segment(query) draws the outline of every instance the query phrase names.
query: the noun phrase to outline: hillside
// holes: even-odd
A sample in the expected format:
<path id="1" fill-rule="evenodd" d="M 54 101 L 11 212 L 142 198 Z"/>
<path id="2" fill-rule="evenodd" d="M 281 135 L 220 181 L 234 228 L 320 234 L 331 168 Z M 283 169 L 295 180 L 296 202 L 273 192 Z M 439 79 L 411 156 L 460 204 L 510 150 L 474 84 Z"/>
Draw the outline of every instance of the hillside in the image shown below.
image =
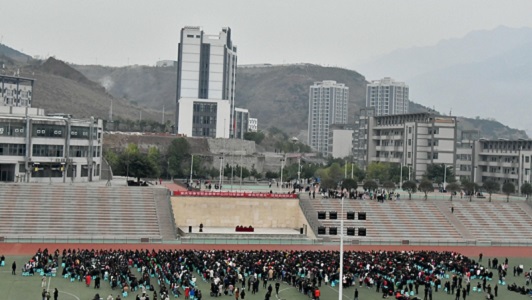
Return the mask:
<path id="1" fill-rule="evenodd" d="M 26 77 L 35 79 L 33 106 L 45 109 L 47 113 L 68 113 L 73 115 L 77 118 L 85 118 L 93 116 L 107 120 L 109 116 L 109 111 L 112 100 L 113 104 L 113 119 L 123 119 L 138 120 L 140 116 L 139 111 L 142 111 L 142 119 L 159 121 L 161 118 L 161 114 L 155 110 L 142 108 L 132 104 L 124 99 L 115 98 L 106 92 L 105 89 L 98 84 L 89 80 L 82 74 L 61 61 L 50 58 L 43 63 L 35 61 L 32 64 L 20 69 L 20 75 Z"/>
<path id="2" fill-rule="evenodd" d="M 3 65 L 6 66 L 12 66 L 18 64 L 24 64 L 29 62 L 33 59 L 30 56 L 18 51 L 3 44 L 0 44 L 0 69 Z"/>
<path id="3" fill-rule="evenodd" d="M 273 126 L 278 127 L 291 135 L 296 135 L 303 141 L 305 140 L 308 116 L 308 88 L 313 82 L 329 79 L 344 83 L 350 87 L 349 115 L 351 119 L 364 104 L 365 98 L 365 80 L 363 76 L 354 71 L 344 69 L 305 64 L 275 66 L 267 65 L 255 67 L 242 66 L 238 68 L 236 106 L 250 109 L 251 115 L 259 119 L 259 128 L 264 129 Z M 98 66 L 77 66 L 73 66 L 93 81 L 98 82 L 105 86 L 108 92 L 116 97 L 126 97 L 132 102 L 158 109 L 164 104 L 167 110 L 175 109 L 175 92 L 176 72 L 175 68 L 163 68 L 139 66 L 117 68 Z M 496 121 L 481 118 L 475 119 L 460 117 L 459 129 L 480 130 L 483 137 L 490 138 L 527 138 L 526 133 L 508 127 Z M 423 112 L 431 109 L 416 103 L 411 103 L 411 112 Z"/>

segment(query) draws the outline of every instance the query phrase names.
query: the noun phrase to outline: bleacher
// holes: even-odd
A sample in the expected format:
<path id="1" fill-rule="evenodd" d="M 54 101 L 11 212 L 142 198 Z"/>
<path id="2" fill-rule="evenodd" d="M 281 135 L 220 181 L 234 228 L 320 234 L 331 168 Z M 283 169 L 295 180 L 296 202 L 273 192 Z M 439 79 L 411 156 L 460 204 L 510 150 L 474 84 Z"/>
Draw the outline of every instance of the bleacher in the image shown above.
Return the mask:
<path id="1" fill-rule="evenodd" d="M 490 202 L 486 200 L 471 202 L 467 200 L 456 200 L 452 202 L 439 200 L 407 200 L 378 202 L 374 200 L 344 199 L 344 215 L 341 214 L 341 199 L 324 199 L 320 198 L 310 200 L 314 211 L 326 211 L 326 220 L 320 220 L 320 226 L 327 227 L 326 234 L 319 237 L 330 239 L 339 239 L 339 236 L 329 235 L 329 227 L 336 227 L 340 233 L 340 219 L 344 218 L 344 235 L 347 227 L 365 227 L 367 237 L 351 237 L 359 240 L 391 242 L 413 241 L 417 243 L 429 242 L 434 243 L 459 243 L 476 244 L 486 242 L 490 244 L 529 244 L 532 239 L 532 231 L 530 227 L 532 223 L 532 207 L 524 202 Z M 366 212 L 367 220 L 346 220 L 347 211 Z M 329 217 L 329 211 L 337 211 L 338 219 L 332 221 Z M 450 210 L 450 206 L 454 206 L 454 214 Z M 309 201 L 307 198 L 301 201 Z"/>
<path id="2" fill-rule="evenodd" d="M 89 241 L 93 239 L 120 241 L 147 239 L 156 240 L 161 238 L 161 232 L 154 197 L 154 189 L 149 187 L 143 187 L 80 185 L 12 184 L 0 185 L 0 236 L 7 240 L 15 241 L 29 239 L 34 240 L 43 239 L 72 240 Z"/>
<path id="3" fill-rule="evenodd" d="M 387 201 L 384 203 L 377 203 L 376 201 L 348 199 L 344 200 L 344 213 L 342 217 L 341 212 L 341 199 L 316 199 L 312 200 L 314 208 L 318 211 L 327 211 L 327 220 L 321 220 L 322 226 L 327 227 L 336 226 L 340 232 L 340 219 L 344 218 L 344 234 L 347 227 L 365 227 L 367 232 L 366 239 L 389 241 L 416 240 L 432 240 L 449 241 L 463 238 L 461 234 L 449 220 L 432 201 Z M 348 211 L 361 212 L 366 212 L 367 216 L 367 220 L 346 220 L 346 214 Z M 329 211 L 337 211 L 338 215 L 338 220 L 329 220 Z"/>
<path id="4" fill-rule="evenodd" d="M 532 241 L 532 210 L 530 206 L 522 202 L 489 202 L 486 200 L 481 202 L 456 201 L 453 203 L 454 207 L 454 215 L 457 219 L 475 239 L 482 241 L 498 241 L 503 242 L 510 241 L 514 242 L 517 241 L 528 242 Z"/>

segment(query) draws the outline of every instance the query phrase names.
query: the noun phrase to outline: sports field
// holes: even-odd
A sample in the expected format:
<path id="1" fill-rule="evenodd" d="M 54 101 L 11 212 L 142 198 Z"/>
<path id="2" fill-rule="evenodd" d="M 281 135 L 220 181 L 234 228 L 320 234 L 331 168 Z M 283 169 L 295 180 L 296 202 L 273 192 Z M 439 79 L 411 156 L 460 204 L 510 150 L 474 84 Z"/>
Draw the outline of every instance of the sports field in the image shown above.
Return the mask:
<path id="1" fill-rule="evenodd" d="M 6 255 L 6 265 L 0 269 L 0 299 L 40 299 L 42 291 L 41 284 L 41 276 L 22 277 L 20 271 L 21 265 L 30 259 L 31 253 L 24 255 Z M 97 292 L 105 300 L 110 293 L 115 298 L 121 291 L 111 289 L 108 281 L 103 281 L 99 290 L 94 290 L 94 282 L 91 287 L 86 287 L 85 282 L 71 281 L 60 276 L 62 268 L 59 268 L 57 277 L 47 277 L 45 287 L 52 292 L 56 287 L 59 291 L 59 299 L 86 300 L 92 299 Z M 529 270 L 532 266 L 532 249 L 523 248 L 518 257 L 509 257 L 509 273 L 506 280 L 506 284 L 516 283 L 521 286 L 525 284 L 524 275 L 518 278 L 514 277 L 511 271 L 514 265 L 524 265 L 524 270 Z M 308 297 L 300 293 L 293 287 L 285 283 L 281 283 L 279 295 L 273 295 L 272 299 L 308 299 Z M 357 285 L 360 300 L 371 300 L 382 299 L 381 294 L 377 294 L 374 289 L 368 289 Z M 499 292 L 498 299 L 530 299 L 530 297 L 521 295 L 507 290 L 507 286 L 499 286 Z M 338 289 L 329 285 L 322 285 L 321 290 L 323 296 L 319 299 L 329 300 L 338 299 Z M 208 294 L 209 285 L 201 280 L 201 276 L 197 273 L 198 284 L 203 294 L 203 299 L 216 299 Z M 252 295 L 251 292 L 247 292 L 245 299 L 258 300 L 264 299 L 265 291 L 260 283 L 259 294 Z M 433 299 L 456 299 L 441 290 L 437 293 L 433 293 Z M 354 287 L 344 288 L 343 299 L 353 299 L 354 293 Z M 22 246 L 24 252 L 36 252 L 41 245 L 34 245 L 28 244 Z M 505 250 L 509 248 L 492 249 L 497 247 L 491 247 L 492 252 L 500 252 L 496 257 L 500 260 L 505 258 Z M 478 250 L 485 252 L 483 262 L 496 256 L 487 256 L 490 250 L 472 247 L 467 252 Z M 472 292 L 466 299 L 485 299 L 485 293 Z M 11 275 L 11 264 L 13 260 L 17 262 L 18 268 L 16 276 Z M 127 245 L 127 248 L 152 248 L 151 245 Z M 59 245 L 49 244 L 48 249 L 63 249 Z M 135 299 L 137 292 L 131 292 L 126 299 Z M 234 299 L 234 297 L 223 296 L 219 299 Z M 117 248 L 112 245 L 104 245 L 103 248 Z M 475 286 L 479 280 L 472 280 L 471 286 Z M 494 281 L 488 282 L 493 287 L 498 282 Z M 164 245 L 156 245 L 156 248 L 165 248 Z M 66 246 L 78 248 L 78 245 L 70 245 Z M 92 250 L 91 245 L 83 245 Z M 150 299 L 153 293 L 149 292 Z M 158 285 L 154 284 L 157 291 Z"/>

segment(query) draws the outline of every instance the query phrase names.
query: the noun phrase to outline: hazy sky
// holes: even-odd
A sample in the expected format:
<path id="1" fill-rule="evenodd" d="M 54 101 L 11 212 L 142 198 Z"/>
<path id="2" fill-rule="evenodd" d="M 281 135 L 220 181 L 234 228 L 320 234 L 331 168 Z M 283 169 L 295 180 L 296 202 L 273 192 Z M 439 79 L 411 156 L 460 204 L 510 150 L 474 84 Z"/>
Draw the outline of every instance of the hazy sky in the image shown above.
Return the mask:
<path id="1" fill-rule="evenodd" d="M 17 1 L 5 1 L 1 4 L 0 27 L 0 42 L 31 55 L 54 56 L 59 59 L 78 64 L 98 64 L 118 66 L 130 64 L 144 64 L 153 65 L 157 60 L 168 59 L 176 60 L 177 47 L 180 29 L 187 25 L 201 25 L 207 34 L 217 34 L 222 27 L 229 26 L 233 31 L 233 41 L 238 46 L 239 64 L 262 63 L 295 63 L 302 62 L 349 67 L 398 48 L 431 45 L 443 39 L 460 37 L 473 30 L 494 28 L 501 25 L 512 27 L 532 27 L 532 0 L 526 0 L 433 0 L 370 0 L 364 1 L 272 0 L 264 1 L 242 0 L 198 0 L 190 1 L 168 0 L 145 1 L 135 0 L 58 0 L 54 1 L 36 0 L 21 0 Z"/>

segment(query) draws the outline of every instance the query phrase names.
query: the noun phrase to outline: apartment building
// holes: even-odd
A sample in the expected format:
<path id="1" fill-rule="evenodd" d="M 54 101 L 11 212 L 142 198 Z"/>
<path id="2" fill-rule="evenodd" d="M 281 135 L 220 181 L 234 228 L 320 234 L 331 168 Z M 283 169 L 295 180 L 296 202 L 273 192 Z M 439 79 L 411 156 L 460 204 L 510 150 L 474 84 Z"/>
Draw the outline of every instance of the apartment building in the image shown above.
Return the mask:
<path id="1" fill-rule="evenodd" d="M 329 150 L 329 142 L 330 126 L 333 124 L 347 124 L 347 107 L 349 96 L 349 88 L 344 84 L 333 81 L 324 81 L 322 82 L 315 82 L 314 85 L 310 86 L 309 97 L 308 137 L 308 143 L 315 151 L 327 154 Z"/>
<path id="2" fill-rule="evenodd" d="M 406 114 L 409 112 L 409 87 L 403 82 L 398 82 L 388 77 L 382 79 L 373 81 L 367 85 L 366 94 L 366 107 L 370 107 L 375 109 L 375 115 L 379 116 L 383 115 Z"/>
<path id="3" fill-rule="evenodd" d="M 367 111 L 360 114 L 355 135 L 359 137 L 353 152 L 357 153 L 356 158 L 357 163 L 363 161 L 361 167 L 365 168 L 370 162 L 383 162 L 396 163 L 410 168 L 410 179 L 421 180 L 427 169 L 428 165 L 435 164 L 441 164 L 455 167 L 456 149 L 457 123 L 455 117 L 439 116 L 429 113 L 421 113 L 379 116 L 371 116 Z M 365 154 L 365 159 L 362 159 L 361 154 Z"/>

